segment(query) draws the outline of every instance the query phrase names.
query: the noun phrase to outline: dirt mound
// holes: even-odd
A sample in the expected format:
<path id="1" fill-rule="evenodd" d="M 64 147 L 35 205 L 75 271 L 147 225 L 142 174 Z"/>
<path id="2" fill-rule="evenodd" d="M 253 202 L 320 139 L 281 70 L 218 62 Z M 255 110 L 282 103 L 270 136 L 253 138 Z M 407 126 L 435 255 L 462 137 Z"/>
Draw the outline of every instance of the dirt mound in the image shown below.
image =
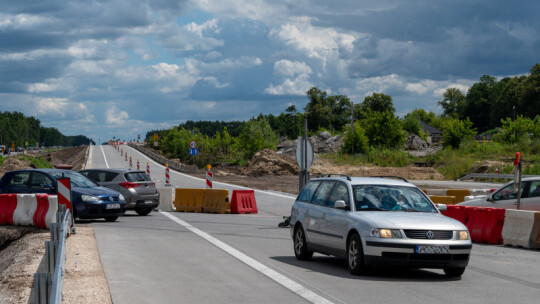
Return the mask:
<path id="1" fill-rule="evenodd" d="M 86 157 L 88 148 L 88 146 L 78 146 L 80 147 L 75 147 L 61 150 L 51 153 L 51 157 L 50 161 L 55 167 L 59 168 L 63 166 L 65 168 L 68 166 L 72 166 L 72 170 L 77 171 L 83 169 L 86 161 Z"/>
<path id="2" fill-rule="evenodd" d="M 247 165 L 247 167 L 241 170 L 241 174 L 251 176 L 257 176 L 273 174 L 274 175 L 294 175 L 298 174 L 299 170 L 295 160 L 287 156 L 278 154 L 274 151 L 269 149 L 266 149 L 256 152 L 255 154 Z"/>
<path id="3" fill-rule="evenodd" d="M 26 169 L 35 168 L 35 165 L 30 162 L 31 161 L 25 160 L 21 160 L 15 157 L 7 157 L 3 163 L 0 167 L 0 177 L 2 177 L 3 176 L 5 172 L 22 169 Z"/>

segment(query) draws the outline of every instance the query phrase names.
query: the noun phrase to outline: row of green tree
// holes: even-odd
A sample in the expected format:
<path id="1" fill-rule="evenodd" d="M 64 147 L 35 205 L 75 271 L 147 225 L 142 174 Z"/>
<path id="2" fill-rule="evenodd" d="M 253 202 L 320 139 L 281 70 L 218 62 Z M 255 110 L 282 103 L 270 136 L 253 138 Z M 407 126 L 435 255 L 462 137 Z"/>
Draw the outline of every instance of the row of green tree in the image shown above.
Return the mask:
<path id="1" fill-rule="evenodd" d="M 401 118 L 396 115 L 392 97 L 381 93 L 375 93 L 365 97 L 361 103 L 354 103 L 345 95 L 330 95 L 314 86 L 306 92 L 308 100 L 303 113 L 299 112 L 293 104 L 277 116 L 272 114 L 261 115 L 246 122 L 190 121 L 168 130 L 151 131 L 146 135 L 148 142 L 154 133 L 158 133 L 162 140 L 164 152 L 181 159 L 189 158 L 187 146 L 193 138 L 199 142 L 200 153 L 210 155 L 214 159 L 236 157 L 241 154 L 248 159 L 258 150 L 266 147 L 275 149 L 280 135 L 294 139 L 304 134 L 304 118 L 307 118 L 308 133 L 312 135 L 324 130 L 334 133 L 345 133 L 343 153 L 364 153 L 373 147 L 394 149 L 402 146 L 408 134 L 415 134 L 424 138 L 428 135 L 423 132 L 420 123 L 422 121 L 442 130 L 446 146 L 457 148 L 462 141 L 473 138 L 477 133 L 498 133 L 493 140 L 510 143 L 526 138 L 536 140 L 540 123 L 540 95 L 540 64 L 536 64 L 529 75 L 503 79 L 498 81 L 493 77 L 485 75 L 469 89 L 466 95 L 456 88 L 448 88 L 439 104 L 443 107 L 444 112 L 440 115 L 420 109 L 416 109 Z"/>
<path id="2" fill-rule="evenodd" d="M 37 142 L 41 146 L 77 146 L 90 143 L 90 139 L 83 135 L 71 136 L 66 136 L 53 127 L 42 127 L 40 120 L 33 117 L 26 117 L 23 113 L 17 112 L 9 112 L 0 112 L 0 144 L 8 147 L 13 142 L 16 147 L 24 147 L 27 142 L 29 146 L 35 146 Z"/>

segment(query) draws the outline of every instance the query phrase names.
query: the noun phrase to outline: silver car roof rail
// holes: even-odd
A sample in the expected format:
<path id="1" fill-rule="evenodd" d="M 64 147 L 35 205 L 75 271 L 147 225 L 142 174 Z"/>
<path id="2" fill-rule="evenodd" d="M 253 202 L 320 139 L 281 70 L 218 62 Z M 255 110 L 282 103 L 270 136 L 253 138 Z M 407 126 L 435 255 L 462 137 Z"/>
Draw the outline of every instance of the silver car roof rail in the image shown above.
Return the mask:
<path id="1" fill-rule="evenodd" d="M 336 174 L 331 173 L 327 174 L 321 174 L 316 176 L 316 178 L 327 177 L 337 176 L 338 177 L 344 177 L 349 181 L 351 181 L 352 180 L 350 176 L 343 174 Z"/>
<path id="2" fill-rule="evenodd" d="M 403 181 L 408 183 L 410 182 L 406 179 L 402 177 L 398 176 L 371 176 L 369 177 L 380 178 L 390 178 L 403 180 Z"/>

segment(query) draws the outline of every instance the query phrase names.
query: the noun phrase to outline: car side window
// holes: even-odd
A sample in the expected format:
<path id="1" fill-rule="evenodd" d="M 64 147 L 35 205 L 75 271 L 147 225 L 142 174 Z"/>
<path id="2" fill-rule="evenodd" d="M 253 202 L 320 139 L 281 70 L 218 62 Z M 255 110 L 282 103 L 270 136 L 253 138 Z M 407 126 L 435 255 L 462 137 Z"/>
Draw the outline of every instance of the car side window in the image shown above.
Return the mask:
<path id="1" fill-rule="evenodd" d="M 330 196 L 328 200 L 327 206 L 331 207 L 333 208 L 335 203 L 337 200 L 341 200 L 345 201 L 345 204 L 349 206 L 349 193 L 346 185 L 342 183 L 338 182 L 334 187 Z"/>
<path id="2" fill-rule="evenodd" d="M 327 204 L 327 200 L 329 196 L 332 189 L 336 182 L 334 181 L 324 181 L 319 187 L 315 193 L 312 199 L 312 203 L 318 205 L 325 205 Z"/>
<path id="3" fill-rule="evenodd" d="M 16 172 L 18 173 L 14 173 L 11 178 L 8 182 L 8 185 L 12 186 L 25 187 L 27 186 L 27 183 L 29 179 L 30 173 L 31 172 Z"/>
<path id="4" fill-rule="evenodd" d="M 540 181 L 532 181 L 529 188 L 529 192 L 528 197 L 540 197 Z"/>
<path id="5" fill-rule="evenodd" d="M 515 185 L 511 184 L 505 187 L 493 195 L 493 200 L 497 201 L 498 200 L 504 200 L 517 199 L 517 192 L 514 192 L 514 186 Z M 523 189 L 525 188 L 525 184 L 522 184 L 521 191 L 521 197 L 523 194 Z"/>
<path id="6" fill-rule="evenodd" d="M 105 175 L 105 181 L 108 182 L 112 181 L 118 174 L 119 173 L 111 172 L 106 172 Z"/>
<path id="7" fill-rule="evenodd" d="M 33 188 L 43 188 L 48 185 L 52 186 L 53 184 L 52 180 L 46 175 L 42 173 L 38 172 L 33 172 L 32 176 L 31 177 L 30 187 Z"/>
<path id="8" fill-rule="evenodd" d="M 319 181 L 311 181 L 313 182 L 308 182 L 308 183 L 302 190 L 302 191 L 298 197 L 297 200 L 301 201 L 310 202 L 311 202 L 311 199 L 315 191 L 321 182 Z"/>

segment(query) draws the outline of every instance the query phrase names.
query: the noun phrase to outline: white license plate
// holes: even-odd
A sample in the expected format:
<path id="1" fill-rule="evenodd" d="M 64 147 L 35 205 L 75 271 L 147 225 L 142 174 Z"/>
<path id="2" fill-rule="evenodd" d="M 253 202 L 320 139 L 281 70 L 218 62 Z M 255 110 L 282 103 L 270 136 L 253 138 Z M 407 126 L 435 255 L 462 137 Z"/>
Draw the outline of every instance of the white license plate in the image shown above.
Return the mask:
<path id="1" fill-rule="evenodd" d="M 431 246 L 417 245 L 415 249 L 415 253 L 422 254 L 448 254 L 450 253 L 449 246 Z"/>
<path id="2" fill-rule="evenodd" d="M 146 199 L 145 204 L 153 204 L 153 201 L 149 200 L 147 200 Z"/>
<path id="3" fill-rule="evenodd" d="M 106 209 L 120 209 L 120 204 L 116 203 L 112 203 L 114 204 L 108 204 L 106 205 Z"/>

